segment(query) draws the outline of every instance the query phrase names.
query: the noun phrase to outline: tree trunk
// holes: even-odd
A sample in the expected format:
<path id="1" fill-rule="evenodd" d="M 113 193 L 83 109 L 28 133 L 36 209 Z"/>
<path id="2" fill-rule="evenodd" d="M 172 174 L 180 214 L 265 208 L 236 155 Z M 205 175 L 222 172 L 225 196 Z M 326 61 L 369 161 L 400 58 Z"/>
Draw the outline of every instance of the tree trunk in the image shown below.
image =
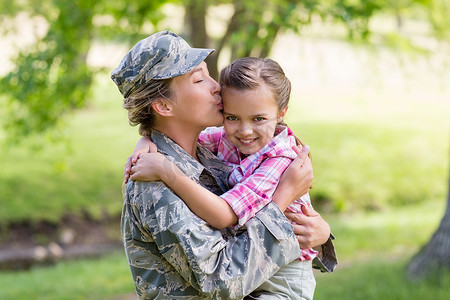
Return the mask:
<path id="1" fill-rule="evenodd" d="M 214 48 L 209 38 L 206 28 L 206 16 L 208 8 L 208 4 L 206 0 L 190 0 L 185 5 L 185 22 L 187 29 L 190 41 L 190 46 L 198 48 Z M 205 61 L 208 65 L 211 77 L 215 78 L 217 81 L 218 75 L 218 54 L 217 49 L 210 56 L 205 59 Z"/>
<path id="2" fill-rule="evenodd" d="M 447 208 L 439 227 L 430 240 L 427 245 L 423 247 L 421 251 L 414 256 L 407 267 L 406 271 L 409 278 L 413 280 L 420 280 L 434 275 L 438 275 L 442 272 L 450 269 L 450 177 L 449 179 L 449 189 L 447 199 Z"/>
<path id="3" fill-rule="evenodd" d="M 207 4 L 205 0 L 192 0 L 187 2 L 185 6 L 186 16 L 185 14 L 187 28 L 191 47 L 206 48 L 210 47 L 209 42 L 208 36 L 206 30 L 206 24 L 205 19 L 207 11 Z"/>

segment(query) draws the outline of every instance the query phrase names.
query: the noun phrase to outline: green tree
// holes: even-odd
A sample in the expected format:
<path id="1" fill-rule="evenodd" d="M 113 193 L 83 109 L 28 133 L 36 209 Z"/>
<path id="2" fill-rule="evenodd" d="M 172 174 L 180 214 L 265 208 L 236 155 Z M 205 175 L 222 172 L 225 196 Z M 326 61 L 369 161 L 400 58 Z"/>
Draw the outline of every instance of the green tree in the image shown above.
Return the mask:
<path id="1" fill-rule="evenodd" d="M 390 14 L 396 17 L 400 26 L 402 17 L 419 10 L 432 26 L 436 35 L 442 38 L 448 37 L 450 25 L 447 17 L 450 11 L 448 0 L 306 0 L 302 1 L 290 0 L 221 0 L 217 1 L 207 0 L 126 1 L 54 0 L 26 0 L 20 1 L 0 0 L 0 5 L 3 9 L 0 15 L 0 24 L 4 23 L 12 16 L 22 11 L 44 17 L 49 25 L 48 33 L 28 49 L 22 49 L 14 60 L 16 68 L 0 80 L 0 95 L 4 98 L 6 113 L 1 117 L 8 137 L 21 138 L 34 133 L 43 133 L 57 125 L 65 115 L 86 104 L 95 70 L 87 64 L 87 54 L 94 39 L 115 39 L 119 37 L 130 42 L 136 42 L 142 35 L 144 25 L 150 22 L 157 29 L 158 22 L 164 18 L 161 8 L 164 4 L 171 2 L 185 7 L 185 36 L 196 47 L 212 47 L 217 50 L 208 60 L 212 76 L 217 78 L 218 70 L 218 59 L 225 47 L 231 50 L 231 60 L 244 56 L 268 56 L 278 34 L 288 30 L 300 33 L 302 27 L 311 23 L 314 18 L 321 18 L 324 22 L 343 23 L 348 30 L 349 39 L 355 41 L 369 41 L 372 34 L 369 21 L 378 13 Z M 209 8 L 219 4 L 226 4 L 233 7 L 233 14 L 226 25 L 226 32 L 217 39 L 212 39 L 207 32 L 206 19 Z M 106 16 L 110 21 L 106 26 L 93 21 L 99 16 Z M 394 40 L 403 39 L 401 34 L 394 34 Z"/>
<path id="2" fill-rule="evenodd" d="M 4 23 L 8 22 L 7 17 L 14 17 L 18 12 L 25 11 L 32 16 L 43 16 L 49 25 L 48 33 L 29 48 L 20 50 L 14 59 L 15 69 L 0 80 L 0 88 L 2 96 L 6 100 L 5 107 L 8 113 L 4 115 L 3 123 L 8 137 L 19 139 L 34 133 L 43 133 L 56 126 L 66 115 L 75 109 L 83 107 L 89 97 L 89 92 L 96 70 L 87 65 L 87 55 L 93 39 L 98 38 L 111 37 L 113 32 L 118 35 L 125 33 L 132 39 L 136 39 L 140 32 L 145 21 L 150 21 L 155 24 L 163 17 L 159 12 L 159 8 L 165 1 L 150 1 L 150 3 L 117 1 L 68 0 L 42 1 L 30 0 L 17 2 L 5 0 L 0 0 L 0 6 L 5 8 L 0 22 Z M 108 15 L 113 17 L 113 23 L 109 26 L 94 26 L 93 18 L 99 15 Z"/>
<path id="3" fill-rule="evenodd" d="M 217 77 L 218 58 L 224 49 L 230 49 L 232 59 L 243 56 L 268 56 L 277 35 L 288 30 L 300 34 L 302 26 L 310 24 L 315 17 L 325 22 L 345 25 L 350 41 L 371 41 L 373 34 L 369 23 L 376 14 L 392 15 L 397 21 L 398 31 L 390 33 L 382 38 L 395 44 L 414 47 L 413 43 L 402 35 L 403 20 L 414 15 L 427 21 L 436 37 L 442 39 L 450 39 L 450 4 L 448 0 L 308 0 L 301 1 L 291 0 L 186 0 L 117 1 L 96 0 L 24 0 L 20 1 L 0 0 L 0 25 L 6 24 L 10 18 L 24 10 L 32 16 L 42 16 L 49 25 L 48 33 L 29 48 L 20 50 L 14 60 L 16 68 L 0 80 L 1 107 L 5 109 L 1 115 L 7 136 L 19 139 L 35 133 L 43 133 L 56 126 L 67 114 L 86 104 L 96 70 L 87 65 L 87 55 L 93 39 L 115 39 L 119 37 L 132 43 L 142 37 L 143 27 L 149 22 L 158 28 L 158 22 L 165 17 L 160 8 L 169 2 L 184 6 L 186 14 L 185 19 L 187 39 L 196 47 L 213 47 L 217 50 L 208 60 L 212 75 Z M 450 266 L 448 250 L 450 214 L 448 207 L 440 227 L 429 243 L 408 267 L 411 272 L 431 266 Z M 207 33 L 206 18 L 209 8 L 219 4 L 227 4 L 233 7 L 233 13 L 226 25 L 225 33 L 217 39 L 212 39 Z M 95 22 L 97 16 L 106 16 L 110 21 L 106 26 Z M 433 260 L 436 248 L 441 254 L 438 260 Z"/>

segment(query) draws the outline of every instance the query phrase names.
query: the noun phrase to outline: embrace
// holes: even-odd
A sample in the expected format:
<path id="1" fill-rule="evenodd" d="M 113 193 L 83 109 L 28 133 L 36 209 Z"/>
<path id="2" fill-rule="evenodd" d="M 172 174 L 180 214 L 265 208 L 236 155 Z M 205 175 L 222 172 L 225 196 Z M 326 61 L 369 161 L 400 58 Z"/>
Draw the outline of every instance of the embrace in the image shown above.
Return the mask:
<path id="1" fill-rule="evenodd" d="M 192 48 L 179 36 L 167 30 L 154 34 L 138 42 L 124 57 L 111 76 L 124 98 L 123 107 L 128 110 L 130 124 L 139 126 L 139 132 L 142 136 L 125 167 L 126 180 L 132 175 L 126 186 L 121 228 L 125 250 L 137 293 L 140 299 L 312 299 L 315 287 L 312 267 L 331 272 L 337 264 L 329 226 L 312 207 L 308 192 L 313 179 L 311 162 L 308 156 L 309 148 L 302 143 L 282 120 L 287 111 L 291 87 L 280 66 L 271 59 L 241 58 L 222 70 L 219 83 L 210 77 L 204 60 L 214 49 Z"/>

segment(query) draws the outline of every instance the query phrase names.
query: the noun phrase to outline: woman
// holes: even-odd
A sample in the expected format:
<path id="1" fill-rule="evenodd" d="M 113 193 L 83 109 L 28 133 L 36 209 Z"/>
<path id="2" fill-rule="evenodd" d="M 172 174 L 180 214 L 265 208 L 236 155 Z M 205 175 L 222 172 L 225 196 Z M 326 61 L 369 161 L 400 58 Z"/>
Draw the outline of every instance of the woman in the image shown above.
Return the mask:
<path id="1" fill-rule="evenodd" d="M 301 153 L 286 171 L 275 193 L 271 202 L 246 223 L 245 228 L 236 232 L 230 228 L 220 231 L 214 229 L 191 212 L 183 202 L 163 182 L 128 182 L 122 216 L 122 234 L 128 260 L 138 295 L 143 299 L 239 299 L 249 294 L 282 267 L 297 258 L 300 254 L 299 241 L 302 247 L 320 246 L 327 240 L 330 233 L 328 224 L 314 211 L 309 218 L 294 214 L 291 219 L 299 225 L 294 228 L 301 238 L 296 237 L 289 222 L 282 213 L 291 201 L 306 193 L 312 181 L 312 167 L 305 153 Z M 220 88 L 217 82 L 210 77 L 204 60 L 213 50 L 192 48 L 180 37 L 165 30 L 138 42 L 110 75 L 124 97 L 124 106 L 129 112 L 130 124 L 139 125 L 139 134 L 149 136 L 163 154 L 189 177 L 216 194 L 224 193 L 228 189 L 227 182 L 228 168 L 208 151 L 197 144 L 198 135 L 204 128 L 222 123 Z"/>

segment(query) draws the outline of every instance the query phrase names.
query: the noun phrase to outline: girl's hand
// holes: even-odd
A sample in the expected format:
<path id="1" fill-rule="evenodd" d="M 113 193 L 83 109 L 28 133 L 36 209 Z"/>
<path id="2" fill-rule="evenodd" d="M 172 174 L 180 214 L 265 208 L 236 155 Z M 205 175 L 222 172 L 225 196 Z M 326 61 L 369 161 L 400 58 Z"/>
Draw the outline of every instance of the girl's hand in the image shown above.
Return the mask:
<path id="1" fill-rule="evenodd" d="M 130 178 L 131 167 L 135 165 L 141 153 L 155 153 L 157 152 L 157 148 L 155 144 L 147 137 L 142 137 L 138 142 L 135 147 L 134 152 L 128 158 L 125 164 L 124 169 L 124 183 L 127 183 L 129 178 Z"/>
<path id="2" fill-rule="evenodd" d="M 309 148 L 306 144 L 303 148 L 296 146 L 292 149 L 299 155 L 296 158 L 285 171 L 286 177 L 293 181 L 292 184 L 294 186 L 298 189 L 298 193 L 296 199 L 306 194 L 309 190 L 312 184 L 313 178 L 313 173 L 312 162 L 308 156 L 309 152 Z"/>
<path id="3" fill-rule="evenodd" d="M 277 204 L 283 212 L 288 205 L 308 192 L 313 180 L 313 173 L 311 161 L 308 156 L 309 149 L 306 145 L 301 151 L 298 147 L 294 148 L 298 155 L 292 162 L 282 175 L 276 190 L 272 198 L 273 202 Z"/>
<path id="4" fill-rule="evenodd" d="M 168 169 L 170 169 L 171 164 L 165 157 L 165 156 L 159 153 L 141 153 L 138 157 L 135 164 L 130 170 L 130 179 L 134 181 L 152 181 L 163 180 L 163 178 L 167 178 Z"/>

